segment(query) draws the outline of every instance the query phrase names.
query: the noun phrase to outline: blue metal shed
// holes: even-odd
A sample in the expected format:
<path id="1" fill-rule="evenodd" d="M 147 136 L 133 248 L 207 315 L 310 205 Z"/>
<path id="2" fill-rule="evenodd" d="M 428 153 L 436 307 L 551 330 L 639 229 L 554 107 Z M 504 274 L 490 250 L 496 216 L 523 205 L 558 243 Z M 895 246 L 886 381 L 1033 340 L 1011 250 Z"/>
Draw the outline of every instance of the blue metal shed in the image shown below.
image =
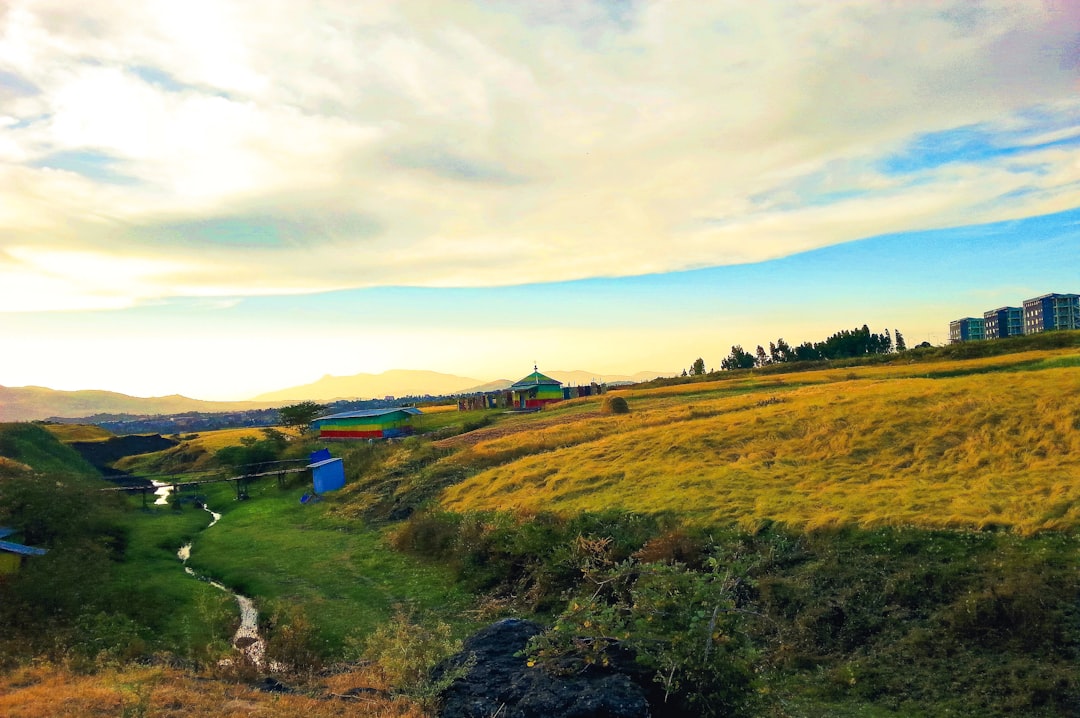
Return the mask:
<path id="1" fill-rule="evenodd" d="M 306 467 L 312 470 L 315 495 L 343 488 L 345 482 L 343 462 L 341 458 L 330 458 L 310 464 Z"/>

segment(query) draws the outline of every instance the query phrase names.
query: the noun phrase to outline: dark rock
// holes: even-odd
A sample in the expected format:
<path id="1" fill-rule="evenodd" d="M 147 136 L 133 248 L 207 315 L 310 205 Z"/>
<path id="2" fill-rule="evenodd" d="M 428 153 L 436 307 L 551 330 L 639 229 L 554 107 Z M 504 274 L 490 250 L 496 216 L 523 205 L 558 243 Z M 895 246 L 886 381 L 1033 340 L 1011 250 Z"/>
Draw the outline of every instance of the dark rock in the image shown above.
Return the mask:
<path id="1" fill-rule="evenodd" d="M 524 649 L 529 639 L 544 629 L 534 622 L 508 618 L 483 629 L 465 641 L 462 652 L 437 666 L 434 673 L 434 679 L 475 660 L 467 675 L 451 684 L 443 693 L 443 705 L 440 715 L 446 718 L 488 718 L 496 714 L 501 718 L 650 718 L 650 708 L 643 689 L 627 675 L 609 670 L 592 669 L 585 673 L 567 677 L 550 675 L 540 668 L 527 666 L 525 658 L 515 655 Z"/>
<path id="2" fill-rule="evenodd" d="M 292 688 L 271 677 L 266 677 L 261 682 L 256 685 L 257 689 L 264 692 L 277 693 L 290 693 L 294 692 Z"/>

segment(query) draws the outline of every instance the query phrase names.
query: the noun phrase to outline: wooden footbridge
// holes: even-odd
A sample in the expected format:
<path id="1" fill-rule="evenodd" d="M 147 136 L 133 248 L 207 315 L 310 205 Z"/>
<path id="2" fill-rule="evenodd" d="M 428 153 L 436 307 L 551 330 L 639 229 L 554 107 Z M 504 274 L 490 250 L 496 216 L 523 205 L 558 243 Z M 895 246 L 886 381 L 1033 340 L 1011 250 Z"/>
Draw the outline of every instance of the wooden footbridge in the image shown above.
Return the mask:
<path id="1" fill-rule="evenodd" d="M 175 474 L 163 474 L 139 476 L 133 478 L 158 483 L 147 485 L 117 486 L 99 489 L 104 492 L 141 493 L 144 508 L 147 503 L 147 494 L 155 494 L 159 488 L 171 486 L 174 493 L 179 496 L 184 489 L 190 488 L 196 490 L 200 485 L 230 482 L 234 484 L 238 500 L 247 498 L 247 490 L 251 481 L 272 476 L 276 477 L 280 488 L 284 488 L 285 477 L 290 474 L 300 473 L 308 471 L 309 459 L 295 459 L 289 460 L 263 462 L 242 467 L 243 474 L 232 476 L 215 476 L 207 478 L 192 478 L 193 473 L 219 474 L 218 469 L 201 472 L 190 472 L 182 476 Z"/>

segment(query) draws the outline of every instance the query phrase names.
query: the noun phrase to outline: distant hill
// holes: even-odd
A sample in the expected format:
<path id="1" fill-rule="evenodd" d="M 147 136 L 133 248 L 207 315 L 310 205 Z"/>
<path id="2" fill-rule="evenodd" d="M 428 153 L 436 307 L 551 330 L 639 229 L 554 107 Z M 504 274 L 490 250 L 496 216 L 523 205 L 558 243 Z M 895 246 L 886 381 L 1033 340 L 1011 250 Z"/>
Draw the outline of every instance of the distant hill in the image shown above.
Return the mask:
<path id="1" fill-rule="evenodd" d="M 0 387 L 0 421 L 30 421 L 58 417 L 74 418 L 102 414 L 135 414 L 142 415 L 240 411 L 274 407 L 272 403 L 251 401 L 241 402 L 217 402 L 198 400 L 178 395 L 148 398 L 136 397 L 113 392 L 93 390 L 73 391 L 61 391 L 40 387 Z"/>
<path id="2" fill-rule="evenodd" d="M 630 375 L 605 375 L 581 370 L 567 371 L 556 371 L 542 371 L 545 375 L 562 382 L 564 386 L 574 386 L 587 385 L 594 382 L 609 384 L 636 383 L 648 381 L 664 375 L 660 372 L 643 371 Z M 466 389 L 460 393 L 479 393 L 505 390 L 518 380 L 500 379 Z"/>
<path id="3" fill-rule="evenodd" d="M 298 401 L 302 400 L 327 401 L 338 399 L 362 399 L 381 398 L 385 396 L 415 396 L 453 394 L 481 384 L 481 380 L 422 370 L 391 370 L 378 374 L 360 373 L 348 376 L 336 376 L 328 375 L 312 383 L 262 394 L 256 397 L 255 401 Z"/>

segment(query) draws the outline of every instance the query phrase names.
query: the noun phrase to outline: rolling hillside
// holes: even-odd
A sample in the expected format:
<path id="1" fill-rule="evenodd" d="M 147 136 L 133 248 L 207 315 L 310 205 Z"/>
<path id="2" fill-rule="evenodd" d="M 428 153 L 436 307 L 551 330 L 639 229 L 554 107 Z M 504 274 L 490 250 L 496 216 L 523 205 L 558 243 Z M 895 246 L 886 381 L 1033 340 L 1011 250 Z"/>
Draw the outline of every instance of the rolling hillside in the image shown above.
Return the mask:
<path id="1" fill-rule="evenodd" d="M 600 415 L 594 399 L 569 402 L 535 417 L 472 432 L 467 447 L 441 460 L 443 467 L 455 466 L 473 475 L 442 493 L 442 506 L 455 511 L 500 509 L 551 510 L 568 513 L 616 508 L 645 513 L 668 513 L 702 524 L 736 522 L 749 529 L 771 520 L 799 530 L 841 526 L 1009 527 L 1023 533 L 1080 526 L 1080 411 L 1074 401 L 1080 393 L 1080 356 L 1072 349 L 1018 354 L 960 362 L 872 367 L 766 376 L 743 375 L 713 382 L 618 392 L 630 402 L 630 415 Z"/>

